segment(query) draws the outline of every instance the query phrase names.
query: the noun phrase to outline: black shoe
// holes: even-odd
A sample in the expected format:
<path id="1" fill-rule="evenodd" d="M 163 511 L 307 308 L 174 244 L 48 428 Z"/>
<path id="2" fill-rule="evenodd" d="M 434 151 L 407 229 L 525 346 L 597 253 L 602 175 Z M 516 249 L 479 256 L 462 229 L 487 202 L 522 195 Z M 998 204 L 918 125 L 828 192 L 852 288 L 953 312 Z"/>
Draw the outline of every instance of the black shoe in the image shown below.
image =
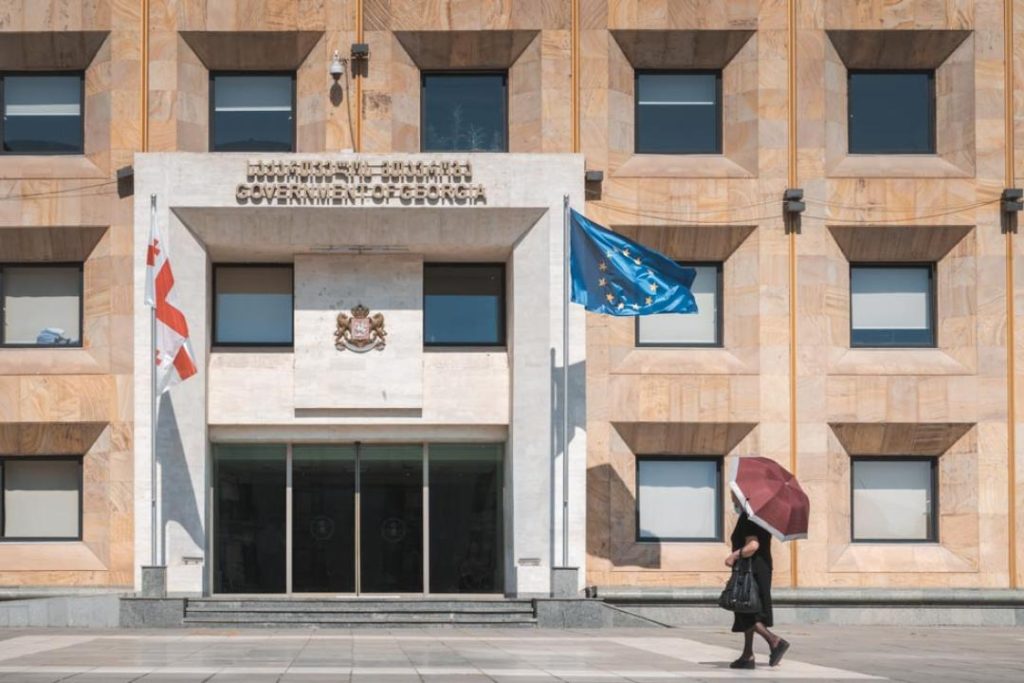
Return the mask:
<path id="1" fill-rule="evenodd" d="M 753 657 L 747 658 L 742 658 L 742 657 L 730 663 L 729 668 L 734 669 L 755 669 L 755 660 Z"/>
<path id="2" fill-rule="evenodd" d="M 777 645 L 773 648 L 771 648 L 770 654 L 769 665 L 773 667 L 777 666 L 782 660 L 784 656 L 790 647 L 790 643 L 784 639 L 780 639 Z"/>

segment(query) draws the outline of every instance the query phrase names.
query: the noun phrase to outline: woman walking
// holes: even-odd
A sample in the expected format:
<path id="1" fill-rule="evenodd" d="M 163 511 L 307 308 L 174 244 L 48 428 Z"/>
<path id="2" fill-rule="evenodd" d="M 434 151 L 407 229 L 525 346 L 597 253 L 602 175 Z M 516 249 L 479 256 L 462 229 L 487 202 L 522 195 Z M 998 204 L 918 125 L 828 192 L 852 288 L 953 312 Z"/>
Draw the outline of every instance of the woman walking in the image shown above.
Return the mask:
<path id="1" fill-rule="evenodd" d="M 769 666 L 778 666 L 790 646 L 789 642 L 768 630 L 773 624 L 771 593 L 772 574 L 771 533 L 751 521 L 746 511 L 742 511 L 731 536 L 731 545 L 733 552 L 726 557 L 725 564 L 730 568 L 741 558 L 752 558 L 752 569 L 758 588 L 761 600 L 761 610 L 756 613 L 734 613 L 733 632 L 742 632 L 744 636 L 744 648 L 740 657 L 729 665 L 734 669 L 755 669 L 753 646 L 755 633 L 764 638 L 770 649 Z M 733 499 L 736 509 L 740 510 L 741 506 L 734 493 Z"/>

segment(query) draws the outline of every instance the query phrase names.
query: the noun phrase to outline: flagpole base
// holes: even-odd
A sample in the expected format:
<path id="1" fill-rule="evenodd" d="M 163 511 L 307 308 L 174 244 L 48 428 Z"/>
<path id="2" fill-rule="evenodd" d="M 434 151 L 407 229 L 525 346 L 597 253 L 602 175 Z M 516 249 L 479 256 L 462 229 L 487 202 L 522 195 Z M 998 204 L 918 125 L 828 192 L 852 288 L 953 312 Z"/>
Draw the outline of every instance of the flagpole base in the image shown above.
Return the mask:
<path id="1" fill-rule="evenodd" d="M 575 598 L 579 596 L 579 585 L 578 581 L 579 571 L 578 567 L 553 567 L 551 578 L 551 598 Z"/>
<path id="2" fill-rule="evenodd" d="M 150 598 L 167 598 L 166 566 L 141 566 L 141 572 L 142 584 L 141 597 Z"/>

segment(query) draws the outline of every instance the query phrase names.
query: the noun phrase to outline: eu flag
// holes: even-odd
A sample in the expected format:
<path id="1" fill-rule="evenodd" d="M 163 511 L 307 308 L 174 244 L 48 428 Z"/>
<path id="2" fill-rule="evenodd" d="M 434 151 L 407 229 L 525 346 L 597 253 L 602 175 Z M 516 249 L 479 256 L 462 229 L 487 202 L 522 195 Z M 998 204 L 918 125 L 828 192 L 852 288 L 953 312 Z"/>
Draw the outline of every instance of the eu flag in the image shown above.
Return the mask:
<path id="1" fill-rule="evenodd" d="M 697 305 L 690 289 L 696 275 L 694 268 L 683 267 L 667 257 L 594 223 L 574 210 L 570 210 L 570 241 L 571 301 L 583 305 L 588 311 L 615 316 L 633 316 L 660 313 L 697 313 Z"/>

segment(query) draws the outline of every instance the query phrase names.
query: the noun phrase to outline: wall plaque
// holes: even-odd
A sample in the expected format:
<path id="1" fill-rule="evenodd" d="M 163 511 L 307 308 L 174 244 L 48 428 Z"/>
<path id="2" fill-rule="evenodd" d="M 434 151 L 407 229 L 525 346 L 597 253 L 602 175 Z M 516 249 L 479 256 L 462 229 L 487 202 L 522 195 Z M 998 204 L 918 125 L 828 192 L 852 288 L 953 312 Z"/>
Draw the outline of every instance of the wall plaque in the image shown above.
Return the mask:
<path id="1" fill-rule="evenodd" d="M 382 161 L 274 160 L 248 161 L 245 181 L 236 186 L 236 201 L 243 205 L 471 205 L 487 201 L 482 184 L 472 182 L 472 170 L 469 161 L 399 160 Z"/>
<path id="2" fill-rule="evenodd" d="M 385 321 L 383 314 L 379 313 L 369 316 L 369 310 L 364 305 L 360 304 L 351 309 L 351 316 L 343 312 L 337 316 L 337 328 L 334 336 L 336 348 L 341 351 L 347 349 L 358 353 L 362 353 L 374 349 L 383 350 L 385 346 L 387 333 L 384 328 Z"/>

